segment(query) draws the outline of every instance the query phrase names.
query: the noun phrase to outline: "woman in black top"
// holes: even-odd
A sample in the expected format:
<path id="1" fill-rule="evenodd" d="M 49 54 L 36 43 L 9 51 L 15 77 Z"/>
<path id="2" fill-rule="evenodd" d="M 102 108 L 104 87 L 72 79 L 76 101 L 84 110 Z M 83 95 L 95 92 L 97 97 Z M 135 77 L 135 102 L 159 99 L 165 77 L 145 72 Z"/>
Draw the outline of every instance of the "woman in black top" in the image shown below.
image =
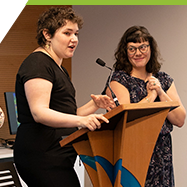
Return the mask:
<path id="1" fill-rule="evenodd" d="M 17 74 L 16 81 L 16 93 L 18 112 L 18 119 L 21 124 L 18 129 L 15 143 L 14 154 L 15 163 L 19 173 L 29 187 L 76 187 L 80 186 L 77 176 L 73 168 L 76 157 L 76 153 L 72 146 L 61 148 L 59 142 L 62 138 L 62 136 L 66 136 L 76 131 L 78 127 L 83 128 L 87 128 L 92 131 L 101 127 L 100 120 L 108 123 L 108 120 L 101 114 L 92 114 L 100 107 L 109 110 L 114 107 L 113 101 L 107 96 L 91 95 L 92 100 L 85 105 L 77 109 L 75 98 L 75 90 L 71 82 L 68 74 L 66 70 L 62 65 L 63 59 L 72 57 L 78 43 L 78 34 L 79 30 L 82 26 L 82 19 L 73 12 L 72 8 L 52 8 L 43 13 L 38 21 L 38 27 L 37 36 L 39 47 L 24 60 Z"/>

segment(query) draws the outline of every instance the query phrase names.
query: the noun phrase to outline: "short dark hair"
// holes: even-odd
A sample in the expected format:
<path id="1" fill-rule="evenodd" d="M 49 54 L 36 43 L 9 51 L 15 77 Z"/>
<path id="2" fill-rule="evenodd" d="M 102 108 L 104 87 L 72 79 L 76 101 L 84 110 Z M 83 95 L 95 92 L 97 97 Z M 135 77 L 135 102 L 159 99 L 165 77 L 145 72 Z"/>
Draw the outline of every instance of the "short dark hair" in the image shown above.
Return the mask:
<path id="1" fill-rule="evenodd" d="M 158 48 L 156 40 L 151 36 L 147 29 L 143 26 L 133 26 L 126 30 L 126 31 L 123 35 L 119 43 L 114 56 L 115 56 L 116 62 L 114 65 L 116 71 L 117 70 L 124 70 L 129 76 L 132 70 L 132 66 L 128 59 L 127 50 L 127 44 L 130 42 L 136 43 L 140 43 L 143 41 L 148 41 L 150 46 L 151 52 L 151 56 L 149 61 L 146 66 L 146 70 L 148 73 L 152 73 L 154 74 L 158 73 L 161 67 L 161 63 L 157 60 L 161 59 L 160 57 L 160 53 Z"/>
<path id="2" fill-rule="evenodd" d="M 40 15 L 40 16 L 37 23 L 37 34 L 36 38 L 38 43 L 40 46 L 44 46 L 46 44 L 46 40 L 42 33 L 44 29 L 47 29 L 52 38 L 53 37 L 57 29 L 65 25 L 67 20 L 78 24 L 78 28 L 81 29 L 83 24 L 83 20 L 82 17 L 78 16 L 72 8 L 68 7 L 52 7 L 46 11 Z"/>

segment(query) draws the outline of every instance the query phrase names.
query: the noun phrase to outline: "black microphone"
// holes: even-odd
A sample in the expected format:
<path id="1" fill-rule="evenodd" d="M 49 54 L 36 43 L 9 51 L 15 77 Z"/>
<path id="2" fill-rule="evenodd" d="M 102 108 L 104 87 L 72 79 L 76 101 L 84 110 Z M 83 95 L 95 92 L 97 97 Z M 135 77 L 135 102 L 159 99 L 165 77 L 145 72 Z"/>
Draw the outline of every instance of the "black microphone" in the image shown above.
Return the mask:
<path id="1" fill-rule="evenodd" d="M 107 64 L 102 60 L 99 58 L 96 60 L 96 64 L 97 62 L 98 64 L 111 70 L 113 70 L 109 67 L 105 65 Z"/>
<path id="2" fill-rule="evenodd" d="M 105 65 L 107 64 L 102 60 L 99 58 L 96 60 L 96 64 L 97 62 L 98 64 L 111 70 L 109 78 L 106 84 L 105 89 L 108 87 L 106 86 L 108 86 L 111 92 L 112 97 L 117 107 L 118 106 L 120 105 L 118 100 L 116 96 L 112 90 L 110 86 L 110 84 L 113 72 L 113 69 Z"/>

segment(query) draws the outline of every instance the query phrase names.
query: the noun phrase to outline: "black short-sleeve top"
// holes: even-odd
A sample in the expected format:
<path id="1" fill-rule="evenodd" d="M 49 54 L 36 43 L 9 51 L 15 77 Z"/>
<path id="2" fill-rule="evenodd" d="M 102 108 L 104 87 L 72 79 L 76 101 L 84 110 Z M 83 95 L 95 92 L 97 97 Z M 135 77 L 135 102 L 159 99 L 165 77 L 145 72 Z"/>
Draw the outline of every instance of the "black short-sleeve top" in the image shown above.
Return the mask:
<path id="1" fill-rule="evenodd" d="M 63 66 L 63 72 L 60 68 L 52 58 L 42 52 L 34 52 L 27 57 L 23 62 L 18 71 L 16 79 L 16 94 L 18 113 L 18 119 L 20 123 L 30 123 L 35 122 L 31 114 L 25 94 L 24 87 L 24 83 L 31 79 L 37 78 L 41 78 L 50 81 L 53 85 L 51 93 L 50 104 L 49 108 L 63 113 L 72 114 L 76 114 L 77 108 L 75 98 L 75 90 L 67 72 L 67 71 Z"/>

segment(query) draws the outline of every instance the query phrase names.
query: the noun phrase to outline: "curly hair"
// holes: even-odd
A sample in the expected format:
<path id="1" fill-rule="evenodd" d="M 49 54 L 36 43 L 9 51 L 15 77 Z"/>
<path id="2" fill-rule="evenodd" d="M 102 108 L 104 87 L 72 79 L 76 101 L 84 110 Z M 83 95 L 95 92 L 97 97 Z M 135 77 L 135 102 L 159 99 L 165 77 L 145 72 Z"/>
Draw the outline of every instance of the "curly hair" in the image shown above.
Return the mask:
<path id="1" fill-rule="evenodd" d="M 37 23 L 37 37 L 36 35 L 37 43 L 40 45 L 38 46 L 42 46 L 46 45 L 46 40 L 44 36 L 43 35 L 43 30 L 45 29 L 49 30 L 48 31 L 52 38 L 53 37 L 57 29 L 65 25 L 67 20 L 73 22 L 71 23 L 76 23 L 78 24 L 78 28 L 81 29 L 83 24 L 83 20 L 81 16 L 76 15 L 73 9 L 69 7 L 52 7 L 40 15 L 40 16 Z"/>
<path id="2" fill-rule="evenodd" d="M 133 26 L 126 30 L 126 31 L 123 35 L 119 43 L 114 56 L 115 56 L 116 61 L 114 65 L 115 70 L 124 70 L 129 76 L 132 70 L 132 66 L 130 62 L 129 61 L 127 53 L 127 44 L 130 42 L 137 43 L 141 43 L 143 40 L 143 42 L 148 41 L 150 45 L 151 52 L 151 56 L 149 61 L 146 66 L 146 70 L 148 73 L 152 73 L 154 74 L 158 73 L 161 67 L 161 63 L 157 60 L 161 59 L 160 57 L 160 53 L 158 48 L 157 43 L 154 38 L 153 38 L 145 27 L 141 26 Z"/>

